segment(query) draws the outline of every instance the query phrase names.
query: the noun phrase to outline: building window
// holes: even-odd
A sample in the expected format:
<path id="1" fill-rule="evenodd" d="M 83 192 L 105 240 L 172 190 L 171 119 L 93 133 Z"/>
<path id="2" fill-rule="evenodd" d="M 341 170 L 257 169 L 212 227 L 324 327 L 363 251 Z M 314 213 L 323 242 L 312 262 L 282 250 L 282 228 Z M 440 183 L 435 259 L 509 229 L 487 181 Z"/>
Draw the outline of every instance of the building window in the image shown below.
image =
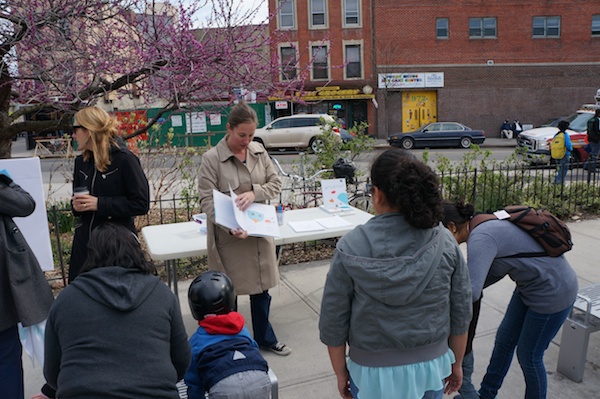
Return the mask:
<path id="1" fill-rule="evenodd" d="M 592 18 L 592 36 L 600 36 L 600 15 L 593 15 Z"/>
<path id="2" fill-rule="evenodd" d="M 327 7 L 326 0 L 310 0 L 310 21 L 311 27 L 326 27 L 327 23 L 327 17 L 326 13 Z"/>
<path id="3" fill-rule="evenodd" d="M 284 28 L 291 29 L 295 27 L 295 5 L 294 0 L 279 0 L 279 27 Z"/>
<path id="4" fill-rule="evenodd" d="M 560 17 L 553 16 L 555 17 L 533 17 L 533 38 L 556 38 L 560 37 Z"/>
<path id="5" fill-rule="evenodd" d="M 344 21 L 344 26 L 356 26 L 360 25 L 360 4 L 359 0 L 343 0 L 344 9 L 343 12 Z"/>
<path id="6" fill-rule="evenodd" d="M 436 35 L 437 39 L 445 39 L 449 38 L 449 23 L 448 18 L 437 18 L 436 21 Z"/>
<path id="7" fill-rule="evenodd" d="M 328 60 L 328 54 L 327 47 L 322 45 L 317 46 L 312 46 L 312 56 L 313 60 L 312 71 L 312 80 L 318 80 L 329 79 Z"/>
<path id="8" fill-rule="evenodd" d="M 281 71 L 281 76 L 282 80 L 291 80 L 297 77 L 297 58 L 296 47 L 280 47 Z"/>
<path id="9" fill-rule="evenodd" d="M 497 38 L 497 23 L 495 17 L 487 17 L 485 18 L 469 18 L 469 38 Z"/>
<path id="10" fill-rule="evenodd" d="M 358 44 L 345 45 L 346 76 L 347 79 L 356 78 L 362 78 L 361 46 Z"/>

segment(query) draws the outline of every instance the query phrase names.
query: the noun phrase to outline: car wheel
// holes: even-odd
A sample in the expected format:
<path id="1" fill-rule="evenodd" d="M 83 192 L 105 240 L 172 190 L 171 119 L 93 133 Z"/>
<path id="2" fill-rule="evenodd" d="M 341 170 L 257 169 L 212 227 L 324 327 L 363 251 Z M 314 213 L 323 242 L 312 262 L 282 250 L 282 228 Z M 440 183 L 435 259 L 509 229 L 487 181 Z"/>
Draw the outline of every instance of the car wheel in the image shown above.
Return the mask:
<path id="1" fill-rule="evenodd" d="M 462 148 L 468 148 L 470 147 L 472 142 L 470 138 L 468 137 L 464 137 L 462 138 L 461 139 L 460 144 Z"/>
<path id="2" fill-rule="evenodd" d="M 414 146 L 414 140 L 411 138 L 403 138 L 400 143 L 400 147 L 407 150 L 410 149 L 412 149 Z"/>
<path id="3" fill-rule="evenodd" d="M 323 144 L 324 146 L 323 140 L 317 137 L 313 137 L 310 141 L 309 146 L 313 153 L 321 153 L 323 149 Z"/>

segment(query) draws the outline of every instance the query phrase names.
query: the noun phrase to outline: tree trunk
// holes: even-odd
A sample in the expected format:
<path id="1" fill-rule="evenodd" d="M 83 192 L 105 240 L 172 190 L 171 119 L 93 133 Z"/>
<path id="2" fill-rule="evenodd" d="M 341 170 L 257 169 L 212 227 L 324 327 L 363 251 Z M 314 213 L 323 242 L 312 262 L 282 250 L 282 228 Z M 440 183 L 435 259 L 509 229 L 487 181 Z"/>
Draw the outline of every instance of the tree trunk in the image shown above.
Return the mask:
<path id="1" fill-rule="evenodd" d="M 2 136 L 0 136 L 0 159 L 7 159 L 11 158 L 12 142 L 12 137 Z"/>
<path id="2" fill-rule="evenodd" d="M 12 85 L 11 77 L 5 67 L 0 74 L 0 159 L 7 159 L 11 158 L 12 140 L 14 134 L 8 133 L 10 109 L 10 101 Z"/>

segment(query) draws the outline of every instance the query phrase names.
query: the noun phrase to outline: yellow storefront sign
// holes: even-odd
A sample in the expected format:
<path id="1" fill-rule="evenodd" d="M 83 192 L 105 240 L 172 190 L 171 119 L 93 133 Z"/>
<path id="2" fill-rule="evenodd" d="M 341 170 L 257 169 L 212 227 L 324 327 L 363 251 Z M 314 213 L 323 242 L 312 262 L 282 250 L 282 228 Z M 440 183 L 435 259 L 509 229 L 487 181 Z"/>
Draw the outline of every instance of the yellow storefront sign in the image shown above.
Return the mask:
<path id="1" fill-rule="evenodd" d="M 272 101 L 297 99 L 303 101 L 339 100 L 350 99 L 371 99 L 375 97 L 373 94 L 363 94 L 360 89 L 342 89 L 338 86 L 333 86 L 331 87 L 319 87 L 316 91 L 296 92 L 292 96 L 281 93 L 277 93 L 273 96 L 269 96 L 268 100 Z"/>

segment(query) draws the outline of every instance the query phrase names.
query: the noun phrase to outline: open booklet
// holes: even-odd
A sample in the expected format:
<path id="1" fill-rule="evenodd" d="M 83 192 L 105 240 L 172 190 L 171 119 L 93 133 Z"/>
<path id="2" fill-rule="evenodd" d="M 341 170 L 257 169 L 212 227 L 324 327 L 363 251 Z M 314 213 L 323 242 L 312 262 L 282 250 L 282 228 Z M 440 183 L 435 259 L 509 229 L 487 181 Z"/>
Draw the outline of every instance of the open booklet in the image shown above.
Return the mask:
<path id="1" fill-rule="evenodd" d="M 235 199 L 238 196 L 230 189 L 230 196 L 229 196 L 213 189 L 213 195 L 215 218 L 216 223 L 225 227 L 232 229 L 242 228 L 247 231 L 250 236 L 265 236 L 276 237 L 280 236 L 280 232 L 274 206 L 265 204 L 253 203 L 244 211 L 239 210 L 235 204 Z"/>
<path id="2" fill-rule="evenodd" d="M 348 202 L 348 196 L 346 188 L 346 181 L 343 177 L 338 179 L 333 179 L 321 180 L 321 187 L 323 198 L 323 204 L 320 208 L 329 213 L 336 213 L 349 214 L 354 213 Z"/>

